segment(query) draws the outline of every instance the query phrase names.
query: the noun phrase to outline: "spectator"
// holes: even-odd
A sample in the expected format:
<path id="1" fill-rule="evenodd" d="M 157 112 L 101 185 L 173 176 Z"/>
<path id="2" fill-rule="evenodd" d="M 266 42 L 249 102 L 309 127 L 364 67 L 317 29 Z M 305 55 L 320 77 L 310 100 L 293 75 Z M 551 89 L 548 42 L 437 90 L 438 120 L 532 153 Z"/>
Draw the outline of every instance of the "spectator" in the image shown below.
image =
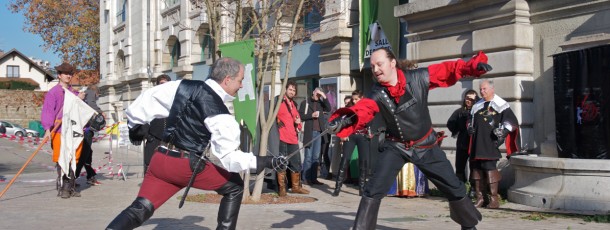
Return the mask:
<path id="1" fill-rule="evenodd" d="M 350 159 L 351 158 L 355 148 L 358 147 L 358 155 L 359 175 L 358 179 L 359 187 L 359 195 L 361 196 L 367 180 L 372 173 L 372 162 L 370 149 L 371 133 L 369 126 L 356 130 L 351 136 L 340 138 L 343 144 L 341 161 L 340 161 L 338 174 L 335 183 L 335 188 L 332 196 L 338 196 L 341 190 L 342 185 L 347 176 L 347 170 Z M 364 97 L 362 91 L 358 90 L 352 92 L 351 101 L 354 105 Z"/>
<path id="2" fill-rule="evenodd" d="M 87 184 L 93 186 L 102 185 L 96 178 L 97 173 L 95 171 L 92 166 L 92 155 L 93 151 L 91 146 L 93 141 L 94 131 L 90 126 L 87 126 L 84 133 L 83 145 L 82 149 L 81 156 L 76 166 L 75 174 L 78 178 L 83 167 L 85 168 L 87 175 Z M 97 105 L 97 101 L 99 97 L 99 91 L 97 85 L 91 83 L 84 92 L 85 94 L 85 103 L 95 110 L 99 114 L 103 115 L 101 108 Z"/>
<path id="3" fill-rule="evenodd" d="M 301 103 L 299 111 L 303 124 L 303 145 L 314 140 L 310 145 L 305 147 L 303 172 L 305 181 L 309 185 L 320 185 L 324 183 L 318 182 L 318 171 L 320 155 L 322 144 L 322 140 L 320 134 L 326 129 L 327 123 L 327 119 L 324 119 L 324 112 L 330 112 L 330 104 L 321 88 L 315 88 L 311 96 Z"/>
<path id="4" fill-rule="evenodd" d="M 295 82 L 289 81 L 286 86 L 286 92 L 280 103 L 280 106 L 277 117 L 277 125 L 279 130 L 280 142 L 280 154 L 285 156 L 299 149 L 299 145 L 297 133 L 301 130 L 302 124 L 296 104 L 293 100 L 297 92 L 297 86 Z M 309 191 L 303 188 L 301 184 L 301 171 L 302 171 L 300 155 L 295 155 L 289 159 L 289 165 L 292 188 L 292 193 L 309 194 Z M 277 172 L 278 182 L 279 196 L 287 196 L 286 191 L 287 173 L 285 169 Z"/>
<path id="5" fill-rule="evenodd" d="M 456 145 L 456 155 L 455 159 L 456 175 L 462 182 L 466 183 L 466 171 L 465 171 L 469 156 L 468 151 L 470 140 L 467 130 L 467 124 L 471 117 L 470 114 L 471 109 L 475 102 L 479 100 L 477 92 L 473 89 L 469 89 L 463 94 L 461 107 L 455 110 L 449 118 L 446 125 L 451 132 L 451 137 L 457 138 Z M 474 182 L 470 184 L 474 187 Z M 470 191 L 474 191 L 472 187 Z"/>
<path id="6" fill-rule="evenodd" d="M 63 63 L 60 65 L 55 67 L 59 81 L 59 84 L 58 84 L 49 90 L 45 97 L 41 114 L 41 123 L 45 131 L 44 138 L 51 141 L 51 147 L 53 151 L 52 161 L 56 163 L 58 177 L 57 178 L 57 185 L 58 195 L 65 199 L 72 197 L 80 197 L 80 193 L 76 191 L 75 184 L 75 178 L 74 171 L 71 167 L 64 171 L 70 171 L 67 175 L 62 175 L 62 169 L 58 162 L 60 154 L 61 138 L 61 124 L 63 116 L 62 109 L 63 111 L 64 95 L 66 93 L 72 93 L 83 99 L 86 97 L 84 92 L 79 92 L 70 85 L 70 81 L 76 70 L 70 63 Z M 75 152 L 76 163 L 79 160 L 82 148 L 82 141 L 81 143 Z"/>
<path id="7" fill-rule="evenodd" d="M 496 95 L 493 81 L 489 80 L 483 80 L 480 85 L 480 92 L 482 99 L 473 105 L 471 112 L 472 120 L 468 126 L 468 133 L 470 134 L 472 143 L 470 150 L 470 156 L 471 178 L 475 181 L 474 185 L 476 193 L 475 207 L 486 207 L 492 209 L 499 208 L 498 184 L 502 178 L 497 168 L 497 162 L 502 156 L 500 152 L 499 147 L 506 142 L 507 158 L 514 152 L 518 151 L 515 137 L 518 132 L 518 122 L 516 117 L 505 100 Z M 489 192 L 489 202 L 486 206 L 483 192 L 486 186 Z"/>
<path id="8" fill-rule="evenodd" d="M 166 126 L 166 118 L 155 118 L 150 123 L 143 126 L 144 129 L 148 129 L 148 134 L 145 140 L 144 155 L 143 153 L 144 171 L 145 174 L 148 170 L 147 170 L 156 148 L 160 145 L 163 138 L 163 132 Z M 172 80 L 167 74 L 162 74 L 157 77 L 155 81 L 155 85 L 161 85 Z"/>
<path id="9" fill-rule="evenodd" d="M 354 103 L 352 101 L 352 97 L 351 95 L 347 95 L 344 99 L 344 107 L 349 107 L 353 106 Z"/>

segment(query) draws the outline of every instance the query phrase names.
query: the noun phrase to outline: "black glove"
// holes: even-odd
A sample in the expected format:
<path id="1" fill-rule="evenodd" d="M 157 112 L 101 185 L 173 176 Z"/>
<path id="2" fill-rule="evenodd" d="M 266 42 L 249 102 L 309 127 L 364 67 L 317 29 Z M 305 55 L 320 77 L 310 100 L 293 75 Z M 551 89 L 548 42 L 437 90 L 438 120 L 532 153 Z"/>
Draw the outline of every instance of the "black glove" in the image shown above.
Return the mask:
<path id="1" fill-rule="evenodd" d="M 146 136 L 148 132 L 149 127 L 148 125 L 144 125 L 136 124 L 136 125 L 130 128 L 129 129 L 129 138 L 132 144 L 137 146 L 141 145 L 142 142 Z"/>
<path id="2" fill-rule="evenodd" d="M 260 173 L 266 168 L 278 170 L 284 170 L 286 169 L 288 165 L 288 161 L 285 157 L 261 156 L 256 156 L 257 163 L 256 174 Z"/>
<path id="3" fill-rule="evenodd" d="M 332 120 L 328 125 L 328 127 L 331 131 L 331 132 L 335 134 L 342 130 L 344 128 L 352 124 L 353 122 L 350 116 L 348 119 L 347 115 L 343 115 L 345 116 L 338 117 Z"/>
<path id="4" fill-rule="evenodd" d="M 488 72 L 492 70 L 493 69 L 490 64 L 480 62 L 480 63 L 477 64 L 477 70 L 482 71 Z"/>
<path id="5" fill-rule="evenodd" d="M 476 132 L 476 131 L 473 126 L 468 126 L 467 129 L 468 134 L 470 135 L 474 135 Z"/>

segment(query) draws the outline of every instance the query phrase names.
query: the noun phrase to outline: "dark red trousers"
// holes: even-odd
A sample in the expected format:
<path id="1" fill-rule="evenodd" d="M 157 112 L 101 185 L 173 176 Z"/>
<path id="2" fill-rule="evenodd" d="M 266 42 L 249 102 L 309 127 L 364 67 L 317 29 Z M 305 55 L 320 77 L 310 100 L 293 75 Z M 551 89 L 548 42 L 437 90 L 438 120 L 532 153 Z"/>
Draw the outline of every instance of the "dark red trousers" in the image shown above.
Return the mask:
<path id="1" fill-rule="evenodd" d="M 155 210 L 157 209 L 176 193 L 188 185 L 192 172 L 189 165 L 189 158 L 178 158 L 166 155 L 160 152 L 156 151 L 153 156 L 141 186 L 138 197 L 142 197 L 147 199 L 153 203 Z M 204 170 L 197 175 L 192 187 L 204 190 L 215 190 L 226 184 L 232 173 L 209 162 L 207 162 Z"/>

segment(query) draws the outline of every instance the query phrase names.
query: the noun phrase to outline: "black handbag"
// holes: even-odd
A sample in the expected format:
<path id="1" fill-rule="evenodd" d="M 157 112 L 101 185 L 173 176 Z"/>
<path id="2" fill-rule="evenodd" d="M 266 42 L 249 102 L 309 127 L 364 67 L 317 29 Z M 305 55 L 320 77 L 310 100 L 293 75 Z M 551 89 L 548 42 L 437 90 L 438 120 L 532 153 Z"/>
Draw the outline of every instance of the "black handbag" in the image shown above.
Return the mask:
<path id="1" fill-rule="evenodd" d="M 104 116 L 100 113 L 96 113 L 98 114 L 93 115 L 89 122 L 89 126 L 92 130 L 96 131 L 100 131 L 105 128 L 106 122 Z"/>

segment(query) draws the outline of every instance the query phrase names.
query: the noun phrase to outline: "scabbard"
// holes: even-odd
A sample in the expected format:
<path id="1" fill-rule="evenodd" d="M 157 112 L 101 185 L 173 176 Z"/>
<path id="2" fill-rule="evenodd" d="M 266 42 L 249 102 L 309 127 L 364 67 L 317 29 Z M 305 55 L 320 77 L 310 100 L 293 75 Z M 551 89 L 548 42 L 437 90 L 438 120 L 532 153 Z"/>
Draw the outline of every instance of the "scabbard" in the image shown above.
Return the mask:
<path id="1" fill-rule="evenodd" d="M 181 199 L 179 204 L 179 208 L 181 208 L 182 207 L 190 189 L 191 188 L 198 173 L 199 172 L 193 172 L 190 178 L 183 195 Z M 200 158 L 197 162 L 195 168 L 198 168 L 201 163 L 203 160 Z"/>

